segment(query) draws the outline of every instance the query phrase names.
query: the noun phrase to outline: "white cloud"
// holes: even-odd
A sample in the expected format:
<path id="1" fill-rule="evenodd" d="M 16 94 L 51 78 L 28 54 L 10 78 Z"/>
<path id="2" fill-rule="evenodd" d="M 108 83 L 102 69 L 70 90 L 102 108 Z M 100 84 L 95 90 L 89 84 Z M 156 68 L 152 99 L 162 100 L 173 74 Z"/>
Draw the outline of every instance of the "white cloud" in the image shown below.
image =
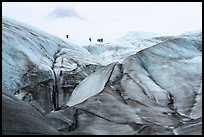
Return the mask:
<path id="1" fill-rule="evenodd" d="M 82 20 L 86 20 L 86 19 L 78 14 L 73 8 L 67 7 L 57 7 L 49 14 L 48 15 L 49 17 L 58 18 L 56 19 L 61 18 L 76 18 Z"/>

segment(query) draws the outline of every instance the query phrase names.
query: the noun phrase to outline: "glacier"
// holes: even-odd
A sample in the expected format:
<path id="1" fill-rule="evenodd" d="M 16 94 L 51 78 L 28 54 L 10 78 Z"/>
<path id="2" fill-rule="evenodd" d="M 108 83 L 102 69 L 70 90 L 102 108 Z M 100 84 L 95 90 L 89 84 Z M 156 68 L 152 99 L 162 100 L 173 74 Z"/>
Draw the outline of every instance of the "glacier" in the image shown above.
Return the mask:
<path id="1" fill-rule="evenodd" d="M 3 47 L 2 52 L 2 70 L 3 74 L 2 79 L 2 88 L 6 90 L 14 93 L 17 97 L 21 98 L 28 98 L 27 96 L 32 95 L 32 99 L 27 101 L 37 100 L 40 103 L 42 108 L 45 109 L 46 113 L 54 109 L 58 108 L 66 103 L 69 97 L 68 95 L 66 100 L 64 99 L 65 91 L 63 91 L 61 83 L 56 82 L 61 78 L 60 73 L 61 71 L 71 73 L 75 70 L 77 74 L 77 70 L 84 73 L 79 75 L 81 80 L 87 75 L 94 72 L 98 67 L 92 67 L 92 70 L 87 71 L 87 67 L 91 68 L 91 66 L 97 66 L 101 67 L 107 65 L 109 62 L 104 61 L 101 59 L 92 55 L 84 48 L 79 45 L 66 41 L 30 26 L 6 17 L 3 17 L 2 27 L 2 43 Z"/>
<path id="2" fill-rule="evenodd" d="M 3 134 L 17 134 L 22 135 L 26 134 L 77 135 L 188 135 L 202 135 L 202 31 L 189 32 L 176 36 L 163 36 L 158 34 L 139 32 L 131 32 L 111 43 L 99 43 L 87 45 L 80 45 L 73 43 L 68 40 L 58 38 L 31 26 L 3 16 L 2 25 L 2 122 L 2 128 Z"/>

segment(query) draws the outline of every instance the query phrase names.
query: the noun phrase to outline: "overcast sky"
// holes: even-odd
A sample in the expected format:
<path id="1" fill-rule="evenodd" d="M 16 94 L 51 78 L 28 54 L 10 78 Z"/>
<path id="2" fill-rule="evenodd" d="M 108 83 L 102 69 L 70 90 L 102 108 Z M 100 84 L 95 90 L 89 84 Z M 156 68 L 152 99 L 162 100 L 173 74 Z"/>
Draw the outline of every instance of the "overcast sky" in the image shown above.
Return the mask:
<path id="1" fill-rule="evenodd" d="M 115 40 L 119 38 L 127 33 L 131 31 L 135 31 L 152 32 L 167 35 L 177 35 L 188 31 L 192 31 L 202 29 L 202 2 L 151 2 L 83 2 L 23 2 L 2 2 L 2 15 L 8 17 L 12 18 L 36 27 L 41 29 L 47 32 L 58 36 L 62 38 L 66 38 L 66 34 L 69 34 L 69 39 L 74 42 L 80 43 L 89 42 L 89 36 L 94 40 L 98 38 L 103 38 L 105 42 L 110 42 Z"/>

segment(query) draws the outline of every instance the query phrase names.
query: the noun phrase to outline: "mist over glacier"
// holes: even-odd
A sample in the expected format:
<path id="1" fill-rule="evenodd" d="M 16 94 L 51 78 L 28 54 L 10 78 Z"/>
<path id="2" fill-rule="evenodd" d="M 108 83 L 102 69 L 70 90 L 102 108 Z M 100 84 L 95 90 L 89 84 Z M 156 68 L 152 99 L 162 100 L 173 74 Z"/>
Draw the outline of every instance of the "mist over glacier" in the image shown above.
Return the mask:
<path id="1" fill-rule="evenodd" d="M 98 42 L 87 45 L 79 45 L 74 43 L 49 34 L 31 26 L 3 16 L 2 21 L 2 125 L 3 134 L 47 134 L 78 135 L 82 134 L 105 135 L 188 135 L 202 134 L 202 31 L 197 31 L 185 33 L 177 36 L 164 36 L 152 33 L 136 32 L 130 32 L 110 43 L 102 43 Z"/>

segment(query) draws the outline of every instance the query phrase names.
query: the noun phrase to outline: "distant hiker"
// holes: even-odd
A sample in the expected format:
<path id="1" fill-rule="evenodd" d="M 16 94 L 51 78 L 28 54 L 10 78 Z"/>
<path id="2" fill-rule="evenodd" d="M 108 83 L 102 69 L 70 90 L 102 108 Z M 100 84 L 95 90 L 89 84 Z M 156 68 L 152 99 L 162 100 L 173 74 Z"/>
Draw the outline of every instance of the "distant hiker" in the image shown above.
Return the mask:
<path id="1" fill-rule="evenodd" d="M 98 42 L 103 42 L 103 38 L 101 39 L 97 39 Z"/>
<path id="2" fill-rule="evenodd" d="M 67 40 L 68 38 L 68 36 L 70 35 L 66 35 Z"/>
<path id="3" fill-rule="evenodd" d="M 91 38 L 89 38 L 89 41 L 91 41 Z"/>

